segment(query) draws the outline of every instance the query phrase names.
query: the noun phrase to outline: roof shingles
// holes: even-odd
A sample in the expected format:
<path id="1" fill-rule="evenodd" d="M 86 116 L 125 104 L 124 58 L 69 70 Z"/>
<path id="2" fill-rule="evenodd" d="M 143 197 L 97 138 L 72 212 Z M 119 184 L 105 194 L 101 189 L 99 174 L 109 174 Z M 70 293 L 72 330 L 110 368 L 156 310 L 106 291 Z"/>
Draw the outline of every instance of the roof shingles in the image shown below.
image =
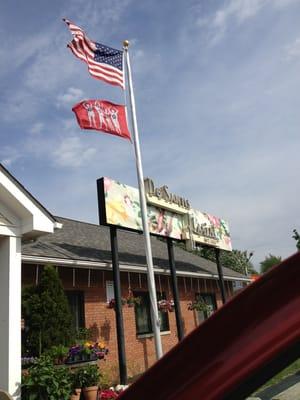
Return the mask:
<path id="1" fill-rule="evenodd" d="M 107 227 L 77 221 L 60 217 L 55 217 L 57 221 L 63 224 L 62 229 L 56 230 L 53 234 L 49 234 L 39 238 L 34 242 L 22 244 L 22 254 L 29 256 L 43 257 L 81 261 L 104 262 L 111 263 L 111 254 L 109 228 Z M 119 262 L 124 265 L 146 266 L 146 260 L 144 246 L 143 236 L 139 234 L 119 229 L 118 234 Z M 180 248 L 174 245 L 175 262 L 177 270 L 184 272 L 204 273 L 217 275 L 217 269 L 216 264 L 212 262 Z M 165 243 L 157 238 L 152 236 L 151 241 L 154 268 L 158 268 L 169 269 L 169 265 L 167 247 Z M 246 277 L 228 268 L 223 268 L 223 274 L 228 277 L 235 278 L 246 278 Z"/>

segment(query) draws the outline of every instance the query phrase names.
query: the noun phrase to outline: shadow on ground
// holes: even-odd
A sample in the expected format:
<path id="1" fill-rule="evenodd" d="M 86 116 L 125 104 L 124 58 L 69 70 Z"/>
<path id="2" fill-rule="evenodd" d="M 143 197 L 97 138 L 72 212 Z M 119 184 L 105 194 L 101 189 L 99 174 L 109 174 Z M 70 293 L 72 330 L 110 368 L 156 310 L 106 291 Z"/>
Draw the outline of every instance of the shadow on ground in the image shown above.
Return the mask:
<path id="1" fill-rule="evenodd" d="M 287 377 L 280 382 L 261 391 L 256 392 L 253 396 L 257 397 L 262 400 L 270 400 L 275 396 L 284 391 L 288 389 L 292 386 L 300 382 L 300 371 L 295 374 Z M 300 392 L 298 397 L 297 400 L 300 399 Z"/>

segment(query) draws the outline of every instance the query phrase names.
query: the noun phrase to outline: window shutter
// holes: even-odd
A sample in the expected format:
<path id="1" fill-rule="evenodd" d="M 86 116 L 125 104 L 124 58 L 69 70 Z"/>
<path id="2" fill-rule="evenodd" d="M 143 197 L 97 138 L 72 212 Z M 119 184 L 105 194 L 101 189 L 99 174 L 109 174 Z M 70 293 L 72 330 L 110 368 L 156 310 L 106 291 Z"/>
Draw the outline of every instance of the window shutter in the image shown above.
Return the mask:
<path id="1" fill-rule="evenodd" d="M 106 300 L 108 304 L 110 301 L 110 300 L 114 299 L 115 295 L 114 297 L 114 292 L 113 281 L 106 281 Z"/>

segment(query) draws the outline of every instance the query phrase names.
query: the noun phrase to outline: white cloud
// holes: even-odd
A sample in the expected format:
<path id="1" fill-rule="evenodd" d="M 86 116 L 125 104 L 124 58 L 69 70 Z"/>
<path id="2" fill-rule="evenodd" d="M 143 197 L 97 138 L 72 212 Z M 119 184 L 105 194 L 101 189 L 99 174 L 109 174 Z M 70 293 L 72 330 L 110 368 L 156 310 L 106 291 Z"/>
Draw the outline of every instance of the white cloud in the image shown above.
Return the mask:
<path id="1" fill-rule="evenodd" d="M 14 122 L 19 121 L 30 120 L 36 113 L 39 108 L 39 99 L 27 90 L 21 88 L 15 92 L 10 91 L 7 95 L 2 93 L 2 97 L 0 100 L 0 119 L 6 122 Z"/>
<path id="2" fill-rule="evenodd" d="M 114 31 L 116 32 L 118 28 L 118 24 L 116 24 L 122 17 L 124 12 L 126 11 L 132 0 L 102 0 L 100 6 L 98 0 L 92 0 L 88 1 L 82 0 L 73 0 L 72 4 L 68 5 L 67 13 L 72 21 L 83 28 L 91 39 L 100 41 L 100 38 L 93 37 L 93 33 L 97 29 L 98 32 L 105 34 L 106 29 L 111 27 L 111 24 L 114 23 Z M 86 26 L 81 26 L 81 21 L 88 21 L 88 31 Z"/>
<path id="3" fill-rule="evenodd" d="M 19 153 L 17 149 L 10 146 L 5 146 L 1 148 L 0 153 L 0 161 L 4 166 L 9 167 L 20 158 L 21 158 L 21 154 Z"/>
<path id="4" fill-rule="evenodd" d="M 63 85 L 69 82 L 74 74 L 75 64 L 74 56 L 67 53 L 68 49 L 61 45 L 58 49 L 53 43 L 50 43 L 48 47 L 42 48 L 33 61 L 30 67 L 26 71 L 24 80 L 24 84 L 28 89 L 37 93 L 45 92 L 49 95 L 55 92 Z"/>
<path id="5" fill-rule="evenodd" d="M 96 153 L 96 149 L 87 146 L 83 144 L 81 140 L 77 137 L 73 136 L 62 140 L 57 147 L 53 152 L 53 159 L 56 165 L 63 167 L 69 167 L 74 168 L 82 166 L 83 164 L 91 162 L 94 157 Z"/>
<path id="6" fill-rule="evenodd" d="M 37 122 L 32 125 L 32 126 L 29 130 L 30 133 L 34 135 L 40 134 L 42 131 L 44 127 L 44 123 L 40 122 Z"/>
<path id="7" fill-rule="evenodd" d="M 63 131 L 67 132 L 71 132 L 74 128 L 76 126 L 76 122 L 75 117 L 73 118 L 66 118 L 61 121 L 60 120 Z"/>
<path id="8" fill-rule="evenodd" d="M 298 3 L 299 5 L 299 0 L 273 0 L 274 7 L 275 6 L 279 8 L 283 8 L 288 6 L 294 3 L 296 4 Z"/>
<path id="9" fill-rule="evenodd" d="M 224 34 L 231 19 L 235 20 L 237 23 L 241 24 L 246 20 L 255 16 L 259 11 L 269 0 L 230 0 L 222 9 L 217 10 L 213 18 L 212 25 L 216 30 L 216 33 L 213 39 L 214 43 L 220 40 Z"/>
<path id="10" fill-rule="evenodd" d="M 146 51 L 138 46 L 138 43 L 135 47 L 134 53 L 132 59 L 132 64 L 134 67 L 134 74 L 142 74 L 147 76 L 151 75 L 153 80 L 153 76 L 158 74 L 156 73 L 161 70 L 162 65 L 161 64 L 161 58 L 160 54 L 156 53 L 149 54 L 149 51 Z"/>
<path id="11" fill-rule="evenodd" d="M 300 37 L 299 37 L 291 44 L 286 47 L 286 49 L 287 59 L 289 60 L 297 58 L 300 56 Z"/>
<path id="12" fill-rule="evenodd" d="M 195 21 L 195 25 L 201 28 L 209 26 L 211 30 L 210 40 L 210 44 L 214 45 L 222 39 L 228 28 L 232 24 L 237 24 L 239 25 L 245 22 L 245 21 L 254 17 L 266 6 L 282 9 L 298 2 L 299 4 L 299 0 L 229 0 L 210 17 L 210 23 L 207 17 L 203 18 L 202 16 L 196 15 Z"/>
<path id="13" fill-rule="evenodd" d="M 67 107 L 83 99 L 84 95 L 84 91 L 78 88 L 70 87 L 65 91 L 67 92 L 63 93 L 62 93 L 57 96 L 57 106 L 60 107 L 60 106 Z"/>
<path id="14" fill-rule="evenodd" d="M 16 69 L 20 67 L 29 60 L 32 60 L 41 49 L 48 45 L 51 40 L 51 36 L 48 31 L 42 33 L 38 33 L 33 36 L 29 37 L 27 36 L 25 40 L 22 38 L 18 38 L 14 37 L 13 39 L 6 36 L 6 40 L 2 42 L 1 47 L 2 45 L 1 53 L 5 54 L 5 57 L 0 57 L 0 76 L 11 71 L 11 67 L 13 64 Z"/>
<path id="15" fill-rule="evenodd" d="M 13 163 L 14 159 L 12 158 L 5 158 L 1 160 L 1 162 L 4 166 L 8 167 Z"/>

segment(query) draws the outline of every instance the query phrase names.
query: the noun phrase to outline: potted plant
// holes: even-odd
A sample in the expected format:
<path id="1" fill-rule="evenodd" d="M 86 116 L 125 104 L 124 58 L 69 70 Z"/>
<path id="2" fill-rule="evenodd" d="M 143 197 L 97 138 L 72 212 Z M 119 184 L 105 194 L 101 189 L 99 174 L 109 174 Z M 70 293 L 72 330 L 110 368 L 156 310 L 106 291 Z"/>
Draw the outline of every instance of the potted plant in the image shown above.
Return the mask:
<path id="1" fill-rule="evenodd" d="M 57 368 L 54 366 L 50 358 L 46 356 L 42 356 L 29 368 L 27 374 L 22 376 L 21 392 L 23 400 L 48 400 L 52 399 L 69 400 L 71 391 L 71 377 L 68 368 L 61 366 Z"/>
<path id="2" fill-rule="evenodd" d="M 88 365 L 85 367 L 79 368 L 77 372 L 77 376 L 78 382 L 82 388 L 85 400 L 96 400 L 97 398 L 98 387 L 100 378 L 100 373 L 97 365 Z"/>
<path id="3" fill-rule="evenodd" d="M 80 400 L 81 392 L 81 381 L 80 376 L 78 373 L 79 370 L 75 370 L 75 372 L 71 372 L 71 377 L 72 393 L 70 399 L 71 400 Z"/>
<path id="4" fill-rule="evenodd" d="M 70 399 L 71 400 L 80 400 L 81 392 L 81 388 L 74 388 L 72 389 L 72 393 Z"/>

